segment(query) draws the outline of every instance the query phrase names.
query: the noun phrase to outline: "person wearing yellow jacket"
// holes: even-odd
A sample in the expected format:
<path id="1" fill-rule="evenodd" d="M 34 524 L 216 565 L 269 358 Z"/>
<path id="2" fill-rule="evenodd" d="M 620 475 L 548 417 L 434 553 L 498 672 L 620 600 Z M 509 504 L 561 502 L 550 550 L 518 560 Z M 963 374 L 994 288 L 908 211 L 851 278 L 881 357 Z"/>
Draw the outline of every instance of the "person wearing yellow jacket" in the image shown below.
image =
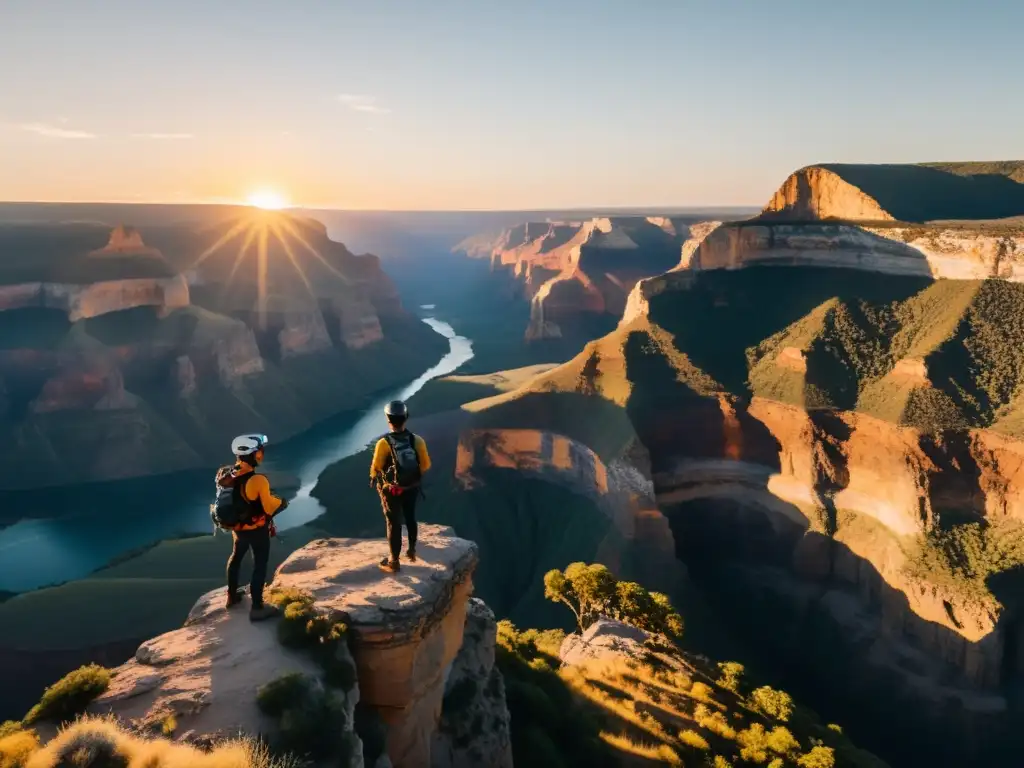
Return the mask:
<path id="1" fill-rule="evenodd" d="M 263 604 L 263 593 L 267 575 L 271 538 L 275 533 L 273 517 L 287 507 L 287 502 L 272 493 L 268 477 L 255 471 L 263 459 L 267 439 L 265 435 L 242 435 L 233 440 L 232 449 L 236 460 L 234 466 L 217 479 L 219 485 L 236 488 L 237 500 L 248 508 L 248 514 L 232 529 L 233 547 L 227 566 L 227 607 L 231 608 L 242 601 L 242 594 L 239 588 L 239 575 L 241 564 L 246 554 L 251 550 L 253 555 L 253 568 L 250 584 L 250 620 L 257 621 L 271 618 L 278 613 L 276 606 Z"/>
<path id="2" fill-rule="evenodd" d="M 408 539 L 407 560 L 416 562 L 417 523 L 416 518 L 416 502 L 420 493 L 423 474 L 430 468 L 431 462 L 425 440 L 407 429 L 408 409 L 404 402 L 396 400 L 387 404 L 384 412 L 390 428 L 390 432 L 376 442 L 370 469 L 370 478 L 380 494 L 386 525 L 389 553 L 380 563 L 381 569 L 394 574 L 400 570 L 399 558 L 401 550 L 403 521 L 407 530 Z"/>

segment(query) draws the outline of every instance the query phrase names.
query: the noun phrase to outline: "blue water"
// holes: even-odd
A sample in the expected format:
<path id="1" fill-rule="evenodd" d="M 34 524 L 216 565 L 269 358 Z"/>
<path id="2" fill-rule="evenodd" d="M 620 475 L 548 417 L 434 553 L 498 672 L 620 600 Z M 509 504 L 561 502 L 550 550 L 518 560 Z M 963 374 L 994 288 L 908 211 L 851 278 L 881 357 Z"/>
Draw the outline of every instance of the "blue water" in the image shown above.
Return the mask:
<path id="1" fill-rule="evenodd" d="M 207 470 L 177 473 L 167 476 L 44 490 L 32 493 L 25 518 L 0 531 L 0 590 L 18 592 L 84 577 L 122 554 L 182 534 L 211 532 L 210 509 L 213 467 Z M 434 366 L 402 388 L 381 394 L 359 417 L 350 414 L 324 422 L 300 436 L 275 446 L 272 433 L 264 469 L 272 476 L 277 473 L 298 477 L 300 487 L 277 525 L 282 530 L 308 523 L 323 513 L 323 508 L 310 494 L 324 468 L 362 450 L 387 429 L 383 417 L 384 404 L 393 399 L 408 399 L 431 379 L 451 373 L 474 356 L 470 340 L 456 334 L 449 324 L 427 317 L 423 321 L 449 340 L 449 352 Z"/>

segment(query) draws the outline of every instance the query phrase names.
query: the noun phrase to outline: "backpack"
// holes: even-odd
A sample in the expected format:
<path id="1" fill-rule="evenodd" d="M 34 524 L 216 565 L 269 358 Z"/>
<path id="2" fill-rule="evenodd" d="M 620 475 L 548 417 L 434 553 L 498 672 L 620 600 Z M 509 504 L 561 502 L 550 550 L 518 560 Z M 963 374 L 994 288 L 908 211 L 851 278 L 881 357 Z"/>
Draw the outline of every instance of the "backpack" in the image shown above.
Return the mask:
<path id="1" fill-rule="evenodd" d="M 393 476 L 393 482 L 401 487 L 406 488 L 418 485 L 421 479 L 421 473 L 418 454 L 415 449 L 415 435 L 407 431 L 397 433 L 389 433 L 385 437 L 391 449 L 392 463 L 389 469 Z"/>
<path id="2" fill-rule="evenodd" d="M 216 494 L 214 503 L 210 505 L 211 519 L 216 527 L 226 530 L 234 530 L 239 526 L 251 523 L 262 511 L 259 501 L 253 502 L 246 500 L 242 494 L 246 481 L 256 473 L 252 472 L 236 476 L 232 474 L 232 467 L 221 467 L 215 476 Z"/>

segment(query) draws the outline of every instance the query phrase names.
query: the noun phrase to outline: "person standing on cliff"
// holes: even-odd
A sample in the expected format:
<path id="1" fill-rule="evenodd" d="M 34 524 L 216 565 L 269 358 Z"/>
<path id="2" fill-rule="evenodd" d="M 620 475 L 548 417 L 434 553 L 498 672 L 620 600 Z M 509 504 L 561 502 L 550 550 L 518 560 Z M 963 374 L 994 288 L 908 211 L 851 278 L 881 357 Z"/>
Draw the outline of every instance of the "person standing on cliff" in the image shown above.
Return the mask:
<path id="1" fill-rule="evenodd" d="M 407 529 L 408 540 L 407 559 L 411 562 L 416 562 L 417 524 L 415 514 L 416 501 L 421 492 L 422 475 L 430 468 L 431 464 L 425 440 L 407 429 L 408 409 L 404 401 L 396 400 L 387 404 L 384 412 L 390 428 L 390 432 L 376 442 L 370 469 L 370 481 L 377 488 L 382 504 L 390 553 L 379 563 L 381 570 L 396 574 L 400 569 L 399 558 L 401 550 L 403 521 Z"/>
<path id="2" fill-rule="evenodd" d="M 272 519 L 287 507 L 287 502 L 272 493 L 268 477 L 255 471 L 264 458 L 265 447 L 268 441 L 267 436 L 250 434 L 237 437 L 231 444 L 236 461 L 232 467 L 221 467 L 216 476 L 218 492 L 217 500 L 211 509 L 211 514 L 217 526 L 231 531 L 233 540 L 232 552 L 227 564 L 227 608 L 232 608 L 242 602 L 244 592 L 239 589 L 239 573 L 243 558 L 251 549 L 254 561 L 250 585 L 251 608 L 250 621 L 262 621 L 278 614 L 276 606 L 263 604 L 263 595 L 268 566 L 271 538 L 277 533 Z"/>

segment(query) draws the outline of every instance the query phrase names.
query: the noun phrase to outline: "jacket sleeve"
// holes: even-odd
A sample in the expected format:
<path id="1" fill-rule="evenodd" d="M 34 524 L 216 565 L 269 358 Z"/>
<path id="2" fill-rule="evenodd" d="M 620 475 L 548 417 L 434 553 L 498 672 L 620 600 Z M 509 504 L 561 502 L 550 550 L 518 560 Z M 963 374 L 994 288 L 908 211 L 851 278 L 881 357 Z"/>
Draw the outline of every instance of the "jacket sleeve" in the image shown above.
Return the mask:
<path id="1" fill-rule="evenodd" d="M 282 504 L 282 500 L 271 492 L 269 481 L 264 475 L 257 474 L 250 478 L 245 487 L 246 495 L 251 500 L 255 500 L 258 498 L 265 513 L 272 515 L 278 511 Z"/>
<path id="2" fill-rule="evenodd" d="M 417 435 L 415 439 L 415 447 L 419 461 L 420 469 L 421 472 L 425 472 L 431 468 L 431 460 L 427 448 L 425 440 L 421 437 Z"/>
<path id="3" fill-rule="evenodd" d="M 390 449 L 385 438 L 380 438 L 375 446 L 370 468 L 370 477 L 373 478 L 384 471 L 388 454 Z"/>

